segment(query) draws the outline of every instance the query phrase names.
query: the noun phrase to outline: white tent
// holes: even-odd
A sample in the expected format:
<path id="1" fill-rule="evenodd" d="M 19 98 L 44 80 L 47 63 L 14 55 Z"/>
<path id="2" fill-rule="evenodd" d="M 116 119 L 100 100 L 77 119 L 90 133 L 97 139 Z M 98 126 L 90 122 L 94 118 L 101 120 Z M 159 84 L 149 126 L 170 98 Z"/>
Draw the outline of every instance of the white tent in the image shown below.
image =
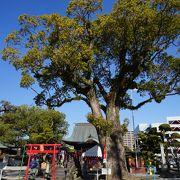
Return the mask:
<path id="1" fill-rule="evenodd" d="M 82 156 L 87 156 L 92 157 L 93 156 L 102 157 L 102 153 L 101 148 L 97 145 L 95 145 L 95 146 L 91 148 L 85 152 L 84 152 Z"/>

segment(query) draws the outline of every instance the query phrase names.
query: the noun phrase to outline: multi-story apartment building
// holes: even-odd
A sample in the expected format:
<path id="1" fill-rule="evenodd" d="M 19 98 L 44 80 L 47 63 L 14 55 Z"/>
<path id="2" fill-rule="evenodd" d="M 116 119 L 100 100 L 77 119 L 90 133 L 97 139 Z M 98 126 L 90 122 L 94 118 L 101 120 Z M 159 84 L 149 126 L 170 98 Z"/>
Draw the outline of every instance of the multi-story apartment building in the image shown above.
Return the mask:
<path id="1" fill-rule="evenodd" d="M 128 133 L 127 131 L 123 137 L 124 146 L 125 146 L 129 147 L 133 152 L 134 148 L 134 142 L 135 144 L 134 139 L 134 132 L 132 131 L 128 131 Z"/>

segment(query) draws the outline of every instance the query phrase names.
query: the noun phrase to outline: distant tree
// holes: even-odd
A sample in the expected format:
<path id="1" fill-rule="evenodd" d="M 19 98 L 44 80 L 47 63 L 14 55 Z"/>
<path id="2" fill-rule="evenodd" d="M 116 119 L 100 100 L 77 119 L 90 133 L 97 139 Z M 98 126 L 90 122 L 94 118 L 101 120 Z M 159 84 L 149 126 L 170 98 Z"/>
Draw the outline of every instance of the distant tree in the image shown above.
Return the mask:
<path id="1" fill-rule="evenodd" d="M 178 133 L 172 133 L 167 139 L 166 145 L 167 149 L 166 148 L 167 154 L 169 154 L 171 154 L 173 161 L 174 159 L 178 168 L 179 171 L 180 166 L 179 168 L 180 163 L 178 157 L 179 159 L 178 153 L 179 155 L 180 147 L 180 143 L 178 139 L 180 139 L 180 134 Z M 167 155 L 167 159 L 166 157 L 167 162 L 170 162 L 168 161 L 172 159 L 168 157 L 170 156 Z"/>
<path id="2" fill-rule="evenodd" d="M 154 161 L 155 159 L 155 154 L 161 153 L 160 152 L 160 144 L 162 141 L 162 140 L 156 128 L 149 128 L 147 132 L 140 132 L 138 136 L 138 141 L 141 154 L 145 161 L 146 160 L 150 160 Z"/>
<path id="3" fill-rule="evenodd" d="M 172 133 L 170 137 L 168 139 L 168 144 L 171 149 L 171 153 L 173 157 L 177 162 L 178 159 L 178 155 L 180 148 L 180 142 L 177 140 L 180 139 L 180 134 L 178 133 Z"/>
<path id="4" fill-rule="evenodd" d="M 168 137 L 165 136 L 167 136 L 166 132 L 171 131 L 171 128 L 169 124 L 163 123 L 165 124 L 161 124 L 159 127 L 159 132 L 160 130 L 159 134 L 162 140 L 162 143 L 164 147 L 165 156 L 167 164 L 169 162 L 168 149 L 169 148 Z"/>
<path id="5" fill-rule="evenodd" d="M 171 128 L 169 124 L 163 123 L 165 124 L 161 124 L 159 127 L 159 129 L 164 136 L 167 131 L 171 131 Z"/>
<path id="6" fill-rule="evenodd" d="M 125 118 L 124 121 L 125 122 L 121 125 L 123 130 L 123 135 L 128 132 L 129 119 L 127 118 Z"/>
<path id="7" fill-rule="evenodd" d="M 166 132 L 169 131 L 171 131 L 171 128 L 169 124 L 162 124 L 158 127 L 159 129 L 158 133 L 157 130 L 157 128 L 149 128 L 145 131 L 147 132 L 140 132 L 138 136 L 138 140 L 140 149 L 141 150 L 141 154 L 145 160 L 149 159 L 150 160 L 155 160 L 156 155 L 154 154 L 159 154 L 160 152 L 160 144 L 162 143 L 164 147 L 165 153 L 166 162 L 169 163 L 170 157 L 169 159 L 169 154 L 171 154 L 173 158 L 176 162 L 179 167 L 178 160 L 178 154 L 180 147 L 180 142 L 176 139 L 180 138 L 180 135 L 177 133 L 173 133 L 169 136 L 167 136 Z"/>
<path id="8" fill-rule="evenodd" d="M 6 112 L 0 114 L 0 141 L 2 142 L 16 145 L 21 146 L 25 143 L 59 143 L 64 135 L 67 133 L 67 129 L 68 125 L 66 121 L 65 120 L 65 115 L 61 113 L 54 110 L 48 109 L 41 109 L 38 107 L 30 107 L 25 105 L 23 106 L 14 106 L 10 105 L 14 108 L 9 111 L 4 111 Z"/>
<path id="9" fill-rule="evenodd" d="M 101 147 L 106 141 L 110 148 L 107 150 L 109 155 L 108 160 L 112 173 L 109 178 L 112 180 L 123 179 L 127 172 L 123 143 L 123 131 L 119 119 L 119 114 L 121 109 L 137 109 L 145 104 L 154 100 L 159 103 L 168 95 L 179 94 L 180 66 L 180 61 L 172 56 L 168 55 L 166 50 L 177 42 L 179 31 L 179 0 L 117 0 L 111 12 L 112 13 L 96 16 L 102 10 L 102 0 L 70 0 L 67 10 L 67 16 L 63 16 L 56 14 L 37 16 L 22 15 L 19 17 L 20 29 L 8 35 L 6 39 L 7 46 L 3 51 L 3 59 L 8 60 L 17 69 L 22 71 L 21 87 L 32 87 L 33 83 L 39 84 L 42 91 L 33 90 L 37 92 L 35 100 L 38 105 L 45 104 L 50 107 L 60 106 L 68 102 L 75 100 L 83 100 L 92 109 L 92 115 L 89 119 L 95 126 L 97 130 Z M 138 90 L 137 93 L 144 98 L 137 105 L 132 105 L 129 91 L 135 88 Z"/>
<path id="10" fill-rule="evenodd" d="M 0 102 L 0 114 L 14 111 L 17 110 L 15 109 L 17 108 L 8 102 L 3 100 L 1 101 Z"/>
<path id="11" fill-rule="evenodd" d="M 172 133 L 171 136 L 172 140 L 173 139 L 177 138 L 180 139 L 180 134 L 178 133 Z"/>

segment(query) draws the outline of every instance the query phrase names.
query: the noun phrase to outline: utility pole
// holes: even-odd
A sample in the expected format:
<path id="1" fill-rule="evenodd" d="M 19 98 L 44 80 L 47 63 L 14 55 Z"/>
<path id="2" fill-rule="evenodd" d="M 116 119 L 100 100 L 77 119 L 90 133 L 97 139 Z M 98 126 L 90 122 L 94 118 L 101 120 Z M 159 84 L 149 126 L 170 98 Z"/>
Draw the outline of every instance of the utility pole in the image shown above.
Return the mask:
<path id="1" fill-rule="evenodd" d="M 137 155 L 138 157 L 137 152 L 137 143 L 136 139 L 135 128 L 134 115 L 133 111 L 132 109 L 132 114 L 133 128 L 134 140 L 134 144 L 135 158 L 135 165 L 137 169 L 138 167 L 138 158 Z"/>
<path id="2" fill-rule="evenodd" d="M 137 152 L 137 145 L 135 131 L 135 125 L 134 114 L 133 110 L 131 110 L 132 114 L 133 129 L 134 139 L 134 144 L 135 158 L 135 167 L 138 168 L 138 158 L 137 155 L 138 157 Z M 131 90 L 131 103 L 133 106 L 133 90 Z"/>

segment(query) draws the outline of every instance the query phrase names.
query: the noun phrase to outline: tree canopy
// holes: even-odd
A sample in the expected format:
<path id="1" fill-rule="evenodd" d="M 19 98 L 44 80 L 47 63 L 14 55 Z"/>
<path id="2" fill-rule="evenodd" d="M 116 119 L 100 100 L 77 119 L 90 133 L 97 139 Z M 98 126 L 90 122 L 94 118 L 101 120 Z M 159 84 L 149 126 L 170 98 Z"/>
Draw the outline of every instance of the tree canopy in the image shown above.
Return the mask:
<path id="1" fill-rule="evenodd" d="M 60 106 L 65 103 L 74 100 L 84 100 L 89 106 L 89 101 L 86 96 L 90 88 L 94 88 L 98 97 L 103 102 L 108 103 L 110 97 L 114 96 L 116 103 L 122 108 L 127 108 L 136 109 L 148 102 L 152 102 L 153 98 L 156 102 L 161 102 L 167 95 L 179 93 L 179 80 L 180 64 L 178 59 L 168 55 L 166 51 L 170 46 L 177 42 L 179 31 L 179 27 L 178 0 L 154 0 L 156 1 L 148 0 L 145 1 L 135 0 L 126 1 L 126 0 L 117 1 L 111 13 L 100 15 L 95 18 L 96 14 L 102 9 L 102 0 L 71 0 L 67 9 L 67 16 L 56 14 L 36 16 L 28 15 L 23 15 L 19 16 L 20 29 L 8 35 L 6 39 L 7 46 L 3 51 L 3 59 L 7 60 L 22 72 L 21 87 L 32 87 L 33 83 L 38 83 L 42 90 L 41 92 L 36 91 L 37 95 L 35 98 L 37 104 L 45 104 L 49 106 Z M 137 88 L 139 94 L 144 97 L 146 94 L 148 99 L 144 100 L 133 107 L 130 103 L 130 98 L 127 90 Z M 105 106 L 101 106 L 103 110 Z"/>
<path id="2" fill-rule="evenodd" d="M 65 120 L 65 115 L 61 113 L 54 110 L 46 109 L 42 109 L 38 107 L 31 107 L 26 105 L 20 106 L 14 106 L 9 103 L 5 101 L 1 101 L 1 109 L 9 104 L 10 109 L 7 110 L 9 111 L 5 111 L 0 114 L 0 141 L 5 143 L 12 144 L 17 146 L 21 146 L 25 143 L 59 143 L 64 135 L 67 133 L 67 129 L 68 125 L 66 121 Z"/>
<path id="3" fill-rule="evenodd" d="M 164 133 L 168 131 L 171 131 L 171 128 L 169 124 L 162 124 L 159 126 L 159 130 Z"/>

